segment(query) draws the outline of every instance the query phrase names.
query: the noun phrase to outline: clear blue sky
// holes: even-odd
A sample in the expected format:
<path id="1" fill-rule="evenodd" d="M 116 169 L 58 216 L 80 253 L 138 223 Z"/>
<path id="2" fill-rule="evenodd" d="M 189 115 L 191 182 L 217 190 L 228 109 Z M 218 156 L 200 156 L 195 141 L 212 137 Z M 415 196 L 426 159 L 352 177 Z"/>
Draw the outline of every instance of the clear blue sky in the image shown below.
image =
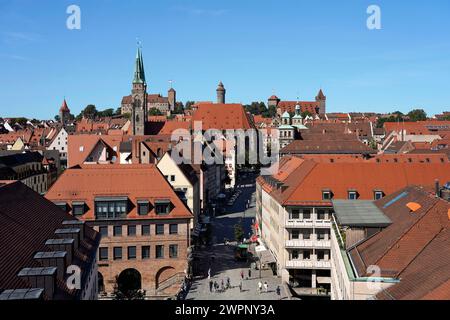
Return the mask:
<path id="1" fill-rule="evenodd" d="M 169 79 L 173 79 L 180 100 L 214 100 L 217 83 L 223 81 L 227 89 L 227 101 L 247 103 L 258 100 L 266 101 L 273 91 L 282 99 L 293 100 L 298 96 L 303 100 L 312 100 L 321 86 L 328 98 L 328 111 L 407 111 L 414 107 L 424 108 L 430 115 L 450 109 L 450 4 L 449 0 L 421 1 L 341 0 L 290 1 L 238 0 L 163 0 L 159 1 L 125 0 L 0 0 L 0 116 L 19 116 L 50 118 L 56 114 L 65 95 L 73 113 L 77 114 L 86 104 L 93 103 L 100 109 L 120 106 L 121 97 L 130 93 L 137 36 L 142 41 L 149 92 L 166 94 Z M 371 4 L 380 5 L 382 12 L 382 30 L 371 31 L 366 28 L 367 8 Z M 66 25 L 66 9 L 71 3 L 81 6 L 81 30 L 67 30 Z"/>

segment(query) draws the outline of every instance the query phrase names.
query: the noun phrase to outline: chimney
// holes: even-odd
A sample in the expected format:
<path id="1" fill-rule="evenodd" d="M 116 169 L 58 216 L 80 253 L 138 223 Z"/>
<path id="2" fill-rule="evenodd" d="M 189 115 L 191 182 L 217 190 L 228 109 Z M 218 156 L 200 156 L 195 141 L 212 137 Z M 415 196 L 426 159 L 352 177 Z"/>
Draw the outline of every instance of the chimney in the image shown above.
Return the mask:
<path id="1" fill-rule="evenodd" d="M 439 198 L 441 197 L 441 193 L 439 180 L 436 179 L 435 182 L 435 189 L 436 197 Z"/>
<path id="2" fill-rule="evenodd" d="M 63 228 L 69 228 L 71 229 L 76 228 L 80 228 L 80 240 L 83 240 L 85 237 L 85 223 L 84 221 L 76 220 L 66 220 L 62 222 Z"/>
<path id="3" fill-rule="evenodd" d="M 38 288 L 44 289 L 44 293 L 49 299 L 53 299 L 56 288 L 56 277 L 57 267 L 41 267 L 39 268 L 24 268 L 19 272 L 17 276 L 28 282 L 32 288 L 40 289 Z"/>
<path id="4" fill-rule="evenodd" d="M 57 275 L 58 279 L 63 280 L 64 280 L 64 278 L 66 267 L 66 260 L 67 252 L 63 251 L 54 251 L 50 252 L 37 252 L 34 257 L 42 266 L 47 267 L 56 267 L 57 269 Z"/>
<path id="5" fill-rule="evenodd" d="M 47 246 L 52 250 L 55 251 L 62 251 L 66 252 L 65 260 L 66 266 L 68 266 L 72 264 L 73 257 L 74 253 L 74 244 L 75 240 L 73 239 L 48 239 L 45 244 Z"/>
<path id="6" fill-rule="evenodd" d="M 80 235 L 81 231 L 80 228 L 69 228 L 65 229 L 57 229 L 55 232 L 56 235 L 64 239 L 73 239 L 74 241 L 74 250 L 76 250 L 79 248 L 80 244 Z"/>

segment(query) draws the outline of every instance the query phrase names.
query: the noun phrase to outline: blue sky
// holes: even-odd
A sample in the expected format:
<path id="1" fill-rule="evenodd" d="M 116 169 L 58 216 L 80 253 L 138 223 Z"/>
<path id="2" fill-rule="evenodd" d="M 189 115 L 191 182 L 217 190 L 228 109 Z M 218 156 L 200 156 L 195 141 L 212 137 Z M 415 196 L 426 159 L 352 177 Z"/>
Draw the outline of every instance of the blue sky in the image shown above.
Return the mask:
<path id="1" fill-rule="evenodd" d="M 384 112 L 400 110 L 405 112 L 416 107 L 424 108 L 431 115 L 450 108 L 450 2 L 446 0 L 425 1 L 335 0 L 293 1 L 235 0 L 220 1 L 206 0 L 123 1 L 115 0 L 0 0 L 0 116 L 19 116 L 50 118 L 56 114 L 65 95 L 73 113 L 77 114 L 86 104 L 93 103 L 100 109 L 120 106 L 121 97 L 130 93 L 137 36 L 142 41 L 149 92 L 165 94 L 172 78 L 180 100 L 214 100 L 217 83 L 223 81 L 227 89 L 227 102 L 265 101 L 274 91 L 281 99 L 294 100 L 299 96 L 303 100 L 312 100 L 321 86 L 328 98 L 328 111 L 369 111 Z M 366 29 L 367 7 L 372 4 L 380 5 L 382 12 L 382 31 Z M 81 7 L 81 30 L 66 29 L 67 7 L 73 3 Z"/>

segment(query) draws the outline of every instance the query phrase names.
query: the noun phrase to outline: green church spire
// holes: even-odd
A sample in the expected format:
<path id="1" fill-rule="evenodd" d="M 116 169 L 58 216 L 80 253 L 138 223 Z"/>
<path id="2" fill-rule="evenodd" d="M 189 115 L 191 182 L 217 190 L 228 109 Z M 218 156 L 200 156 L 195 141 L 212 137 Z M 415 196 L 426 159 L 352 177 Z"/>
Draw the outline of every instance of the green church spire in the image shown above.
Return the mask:
<path id="1" fill-rule="evenodd" d="M 144 66 L 141 48 L 139 47 L 138 47 L 136 56 L 135 71 L 133 83 L 146 83 L 145 76 Z"/>

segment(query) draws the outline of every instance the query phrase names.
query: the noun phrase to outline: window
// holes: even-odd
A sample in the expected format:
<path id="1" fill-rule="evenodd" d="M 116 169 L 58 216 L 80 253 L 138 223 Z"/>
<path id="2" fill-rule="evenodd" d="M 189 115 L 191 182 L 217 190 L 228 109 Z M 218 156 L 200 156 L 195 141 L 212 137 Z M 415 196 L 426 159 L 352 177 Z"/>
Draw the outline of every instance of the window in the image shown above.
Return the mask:
<path id="1" fill-rule="evenodd" d="M 108 248 L 106 247 L 101 247 L 103 248 L 99 248 L 99 260 L 102 261 L 108 260 Z"/>
<path id="2" fill-rule="evenodd" d="M 114 247 L 113 252 L 114 250 L 114 257 L 113 255 L 114 260 L 121 260 L 122 258 L 122 247 Z"/>
<path id="3" fill-rule="evenodd" d="M 324 260 L 325 258 L 325 252 L 323 251 L 317 251 L 317 259 L 320 260 Z"/>
<path id="4" fill-rule="evenodd" d="M 136 246 L 132 246 L 128 247 L 128 260 L 132 260 L 136 259 Z"/>
<path id="5" fill-rule="evenodd" d="M 170 181 L 173 182 L 175 182 L 175 175 L 171 175 L 170 177 Z"/>
<path id="6" fill-rule="evenodd" d="M 164 233 L 164 224 L 157 224 L 156 227 L 156 235 L 163 235 Z"/>
<path id="7" fill-rule="evenodd" d="M 157 245 L 156 248 L 156 258 L 159 259 L 163 259 L 164 257 L 164 246 L 162 245 Z"/>
<path id="8" fill-rule="evenodd" d="M 310 240 L 311 238 L 311 233 L 306 231 L 307 232 L 303 232 L 302 235 L 304 240 Z"/>
<path id="9" fill-rule="evenodd" d="M 291 238 L 292 240 L 299 239 L 299 231 L 297 230 L 292 230 L 291 234 Z"/>
<path id="10" fill-rule="evenodd" d="M 331 192 L 332 191 L 326 190 L 324 191 L 322 191 L 322 199 L 325 200 L 331 200 L 332 197 Z"/>
<path id="11" fill-rule="evenodd" d="M 291 258 L 295 260 L 299 258 L 299 254 L 298 250 L 293 250 L 291 256 L 293 257 Z"/>
<path id="12" fill-rule="evenodd" d="M 349 191 L 348 194 L 348 199 L 351 200 L 356 200 L 357 198 L 357 192 L 355 191 Z"/>
<path id="13" fill-rule="evenodd" d="M 74 202 L 72 203 L 73 211 L 73 215 L 76 216 L 80 216 L 84 214 L 85 212 L 85 203 L 83 202 Z"/>
<path id="14" fill-rule="evenodd" d="M 128 236 L 136 236 L 136 225 L 129 225 L 128 228 Z"/>
<path id="15" fill-rule="evenodd" d="M 177 258 L 178 256 L 178 245 L 170 245 L 169 248 L 169 258 Z"/>
<path id="16" fill-rule="evenodd" d="M 178 224 L 170 224 L 169 233 L 172 234 L 178 234 Z"/>
<path id="17" fill-rule="evenodd" d="M 150 235 L 150 225 L 142 225 L 141 230 L 141 232 L 142 236 L 146 236 Z"/>
<path id="18" fill-rule="evenodd" d="M 374 194 L 374 198 L 375 200 L 379 200 L 383 198 L 384 194 L 382 191 L 375 191 Z"/>
<path id="19" fill-rule="evenodd" d="M 150 259 L 150 246 L 142 246 L 142 259 Z"/>
<path id="20" fill-rule="evenodd" d="M 306 260 L 310 260 L 310 255 L 311 255 L 310 251 L 303 251 L 303 259 Z"/>
<path id="21" fill-rule="evenodd" d="M 317 219 L 320 220 L 324 220 L 325 218 L 325 211 L 323 210 L 318 210 L 317 215 Z"/>
<path id="22" fill-rule="evenodd" d="M 308 209 L 304 209 L 303 212 L 303 218 L 304 220 L 308 220 L 311 219 L 311 210 Z"/>
<path id="23" fill-rule="evenodd" d="M 155 210 L 156 214 L 160 215 L 164 215 L 169 214 L 171 209 L 171 205 L 170 201 L 166 200 L 157 200 L 155 203 Z"/>
<path id="24" fill-rule="evenodd" d="M 99 233 L 100 233 L 102 237 L 108 237 L 108 226 L 100 226 L 99 229 Z"/>
<path id="25" fill-rule="evenodd" d="M 122 236 L 122 226 L 114 226 L 113 229 L 113 234 L 115 237 Z"/>
<path id="26" fill-rule="evenodd" d="M 147 215 L 149 212 L 149 202 L 147 201 L 138 201 L 138 214 L 141 215 Z"/>
<path id="27" fill-rule="evenodd" d="M 127 213 L 127 205 L 128 201 L 127 198 L 121 198 L 109 199 L 101 198 L 95 200 L 95 210 L 97 219 L 116 219 L 125 218 Z"/>
<path id="28" fill-rule="evenodd" d="M 291 219 L 299 219 L 300 217 L 299 211 L 298 209 L 296 210 L 292 210 L 291 217 Z"/>

